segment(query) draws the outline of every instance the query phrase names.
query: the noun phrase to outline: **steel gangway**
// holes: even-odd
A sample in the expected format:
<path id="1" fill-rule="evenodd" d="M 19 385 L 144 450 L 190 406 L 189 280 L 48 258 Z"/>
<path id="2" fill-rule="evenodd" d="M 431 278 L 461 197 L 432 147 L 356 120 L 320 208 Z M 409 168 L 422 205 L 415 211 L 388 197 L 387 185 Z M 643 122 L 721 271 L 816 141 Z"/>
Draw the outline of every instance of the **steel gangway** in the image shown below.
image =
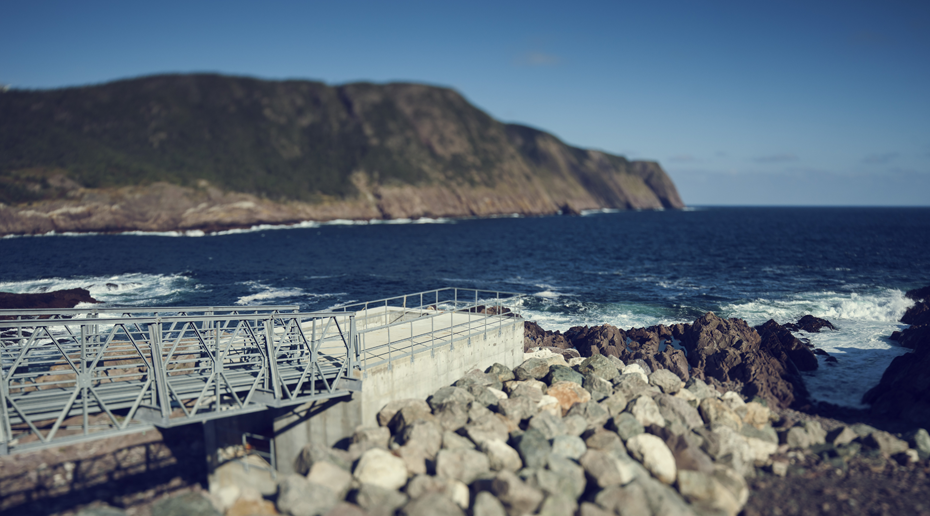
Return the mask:
<path id="1" fill-rule="evenodd" d="M 67 444 L 158 427 L 165 428 L 346 395 L 362 388 L 355 370 L 359 351 L 354 335 L 355 315 L 349 311 L 300 313 L 298 305 L 284 306 L 224 307 L 102 308 L 63 310 L 0 310 L 0 454 Z"/>
<path id="2" fill-rule="evenodd" d="M 412 361 L 417 354 L 463 343 L 471 347 L 473 339 L 517 322 L 515 310 L 525 298 L 524 294 L 449 287 L 359 303 L 340 305 L 320 312 L 301 312 L 298 305 L 213 307 L 97 307 L 74 309 L 0 310 L 0 455 L 80 442 L 154 428 L 166 428 L 345 396 L 361 391 L 367 370 L 402 360 Z"/>

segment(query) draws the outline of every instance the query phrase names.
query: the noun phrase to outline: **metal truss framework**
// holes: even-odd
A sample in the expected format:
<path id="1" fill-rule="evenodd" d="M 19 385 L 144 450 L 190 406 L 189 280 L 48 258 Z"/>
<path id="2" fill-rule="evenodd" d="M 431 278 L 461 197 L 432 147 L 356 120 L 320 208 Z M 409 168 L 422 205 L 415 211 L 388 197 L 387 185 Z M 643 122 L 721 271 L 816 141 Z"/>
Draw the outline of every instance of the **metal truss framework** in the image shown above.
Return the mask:
<path id="1" fill-rule="evenodd" d="M 296 306 L 254 308 L 228 307 L 0 311 L 0 455 L 99 438 L 155 427 L 170 427 L 346 395 L 362 388 L 356 372 L 360 351 L 355 333 L 355 314 L 344 312 L 299 313 Z"/>

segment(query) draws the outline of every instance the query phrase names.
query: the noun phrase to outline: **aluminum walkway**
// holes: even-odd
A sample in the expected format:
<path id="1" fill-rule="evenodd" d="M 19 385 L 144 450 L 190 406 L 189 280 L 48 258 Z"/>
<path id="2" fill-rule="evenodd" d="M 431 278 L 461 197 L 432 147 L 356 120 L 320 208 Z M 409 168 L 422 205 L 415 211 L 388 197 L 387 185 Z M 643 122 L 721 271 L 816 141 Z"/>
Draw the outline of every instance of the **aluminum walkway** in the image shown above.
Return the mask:
<path id="1" fill-rule="evenodd" d="M 505 323 L 522 297 L 518 294 L 448 288 L 341 307 L 324 312 L 301 313 L 298 306 L 123 308 L 99 308 L 64 310 L 0 310 L 0 455 L 100 438 L 157 427 L 170 427 L 348 395 L 361 389 L 366 370 L 399 360 L 412 360 L 416 353 L 466 342 Z"/>

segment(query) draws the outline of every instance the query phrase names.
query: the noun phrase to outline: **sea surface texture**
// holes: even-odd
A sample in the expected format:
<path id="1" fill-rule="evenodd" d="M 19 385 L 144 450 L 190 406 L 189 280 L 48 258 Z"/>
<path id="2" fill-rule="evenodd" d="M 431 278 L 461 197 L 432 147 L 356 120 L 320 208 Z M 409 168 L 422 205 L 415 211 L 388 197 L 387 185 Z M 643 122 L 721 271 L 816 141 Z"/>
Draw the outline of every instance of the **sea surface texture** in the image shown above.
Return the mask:
<path id="1" fill-rule="evenodd" d="M 419 221 L 306 223 L 290 227 L 261 227 L 210 234 L 192 233 L 65 235 L 0 238 L 0 292 L 34 292 L 81 287 L 109 305 L 170 306 L 297 304 L 308 310 L 452 286 L 534 294 L 523 303 L 520 313 L 549 330 L 608 323 L 626 329 L 663 323 L 690 322 L 707 311 L 759 325 L 771 318 L 783 324 L 808 313 L 834 322 L 839 331 L 799 335 L 838 358 L 838 364 L 825 364 L 805 378 L 815 399 L 857 407 L 863 393 L 877 383 L 892 358 L 908 351 L 887 339 L 910 302 L 903 292 L 930 284 L 930 208 L 700 208 L 686 211 L 598 212 L 578 216 Z"/>

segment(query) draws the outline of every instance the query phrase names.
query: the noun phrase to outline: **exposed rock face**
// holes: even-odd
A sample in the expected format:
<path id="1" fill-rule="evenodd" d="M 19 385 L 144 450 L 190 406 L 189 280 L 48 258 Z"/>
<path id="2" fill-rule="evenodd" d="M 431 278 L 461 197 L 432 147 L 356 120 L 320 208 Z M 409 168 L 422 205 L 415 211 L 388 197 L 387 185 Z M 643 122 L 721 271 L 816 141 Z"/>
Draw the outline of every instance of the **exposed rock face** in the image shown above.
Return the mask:
<path id="1" fill-rule="evenodd" d="M 88 290 L 81 288 L 71 289 L 40 293 L 33 293 L 21 294 L 0 292 L 0 309 L 31 309 L 54 308 L 73 308 L 80 303 L 97 303 Z"/>
<path id="2" fill-rule="evenodd" d="M 451 89 L 415 84 L 348 84 L 335 87 L 312 81 L 271 81 L 202 74 L 152 76 L 92 86 L 45 91 L 6 91 L 0 98 L 0 148 L 16 148 L 16 153 L 0 153 L 0 234 L 57 231 L 90 231 L 212 229 L 309 220 L 484 216 L 500 214 L 576 214 L 585 209 L 676 209 L 684 206 L 672 181 L 656 162 L 631 162 L 620 156 L 570 147 L 549 134 L 531 128 L 498 122 Z"/>
<path id="3" fill-rule="evenodd" d="M 528 352 L 530 348 L 537 347 L 567 349 L 573 348 L 571 342 L 567 339 L 558 331 L 548 331 L 543 329 L 536 323 L 532 321 L 524 321 L 524 352 Z"/>
<path id="4" fill-rule="evenodd" d="M 910 353 L 896 357 L 885 371 L 879 384 L 864 395 L 863 402 L 872 405 L 872 413 L 886 417 L 899 417 L 913 422 L 924 427 L 930 427 L 930 286 L 906 293 L 909 298 L 917 300 L 917 303 L 906 312 L 900 321 L 912 325 L 901 332 L 896 332 L 891 338 L 897 340 L 904 346 L 914 350 Z"/>
<path id="5" fill-rule="evenodd" d="M 563 335 L 583 356 L 604 355 L 617 357 L 628 364 L 636 362 L 655 370 L 668 370 L 685 382 L 692 378 L 706 381 L 717 387 L 737 391 L 748 397 L 759 396 L 779 407 L 799 406 L 807 403 L 808 394 L 798 371 L 810 371 L 818 368 L 818 360 L 810 345 L 794 337 L 788 329 L 793 328 L 814 331 L 824 327 L 833 328 L 830 322 L 807 315 L 795 324 L 779 325 L 772 320 L 754 329 L 741 319 L 723 319 L 710 312 L 693 323 L 624 330 L 608 325 L 592 327 L 573 327 Z"/>

